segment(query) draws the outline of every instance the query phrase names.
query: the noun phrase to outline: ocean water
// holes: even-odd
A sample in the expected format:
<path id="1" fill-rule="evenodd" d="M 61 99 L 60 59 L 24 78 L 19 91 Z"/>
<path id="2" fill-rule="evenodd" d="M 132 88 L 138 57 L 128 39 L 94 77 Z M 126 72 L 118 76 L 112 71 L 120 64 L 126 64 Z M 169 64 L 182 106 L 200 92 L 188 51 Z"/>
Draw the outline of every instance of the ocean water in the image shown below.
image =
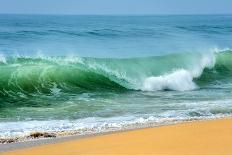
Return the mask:
<path id="1" fill-rule="evenodd" d="M 220 117 L 231 116 L 232 110 L 232 15 L 145 16 L 66 16 L 44 15 L 2 15 L 0 17 L 0 138 L 17 137 L 24 136 L 32 132 L 76 132 L 82 134 L 94 132 L 103 132 L 109 130 L 118 130 L 131 126 L 138 126 L 150 123 L 157 125 L 164 123 L 197 119 L 208 119 Z"/>

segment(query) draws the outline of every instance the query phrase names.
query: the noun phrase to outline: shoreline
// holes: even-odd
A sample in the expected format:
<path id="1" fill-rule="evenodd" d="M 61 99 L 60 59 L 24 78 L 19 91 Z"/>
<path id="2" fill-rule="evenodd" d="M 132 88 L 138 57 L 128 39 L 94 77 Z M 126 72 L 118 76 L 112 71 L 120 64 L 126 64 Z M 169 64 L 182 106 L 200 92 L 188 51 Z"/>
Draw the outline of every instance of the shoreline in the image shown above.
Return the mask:
<path id="1" fill-rule="evenodd" d="M 200 117 L 181 119 L 169 119 L 158 122 L 151 121 L 149 122 L 138 123 L 138 122 L 131 124 L 127 124 L 118 128 L 108 128 L 104 130 L 101 131 L 91 130 L 86 129 L 86 131 L 82 132 L 80 130 L 60 131 L 52 131 L 48 132 L 44 131 L 44 132 L 39 131 L 35 131 L 30 133 L 23 136 L 12 137 L 2 138 L 0 136 L 0 153 L 1 151 L 1 145 L 14 144 L 29 142 L 33 142 L 36 143 L 36 141 L 55 141 L 58 139 L 66 139 L 66 137 L 73 137 L 78 138 L 85 137 L 89 137 L 101 135 L 110 134 L 120 132 L 130 131 L 149 128 L 159 127 L 173 125 L 192 122 L 200 121 L 215 120 L 219 119 L 232 118 L 232 115 L 222 116 L 206 117 L 198 118 Z"/>
<path id="2" fill-rule="evenodd" d="M 21 142 L 12 143 L 8 144 L 0 144 L 0 153 L 7 154 L 13 152 L 20 152 L 25 150 L 29 150 L 39 148 L 47 147 L 55 145 L 60 145 L 63 143 L 79 143 L 82 141 L 86 141 L 93 139 L 101 139 L 101 137 L 105 137 L 119 135 L 124 135 L 129 133 L 138 132 L 145 132 L 145 130 L 161 130 L 164 128 L 173 128 L 181 126 L 191 126 L 197 124 L 211 124 L 225 121 L 230 123 L 232 126 L 232 118 L 230 117 L 225 117 L 227 118 L 222 118 L 203 120 L 196 120 L 181 122 L 169 124 L 158 126 L 152 126 L 129 129 L 128 129 L 117 131 L 106 132 L 93 134 L 87 135 L 72 135 L 48 139 L 37 139 Z M 231 131 L 232 133 L 232 129 L 231 127 Z"/>

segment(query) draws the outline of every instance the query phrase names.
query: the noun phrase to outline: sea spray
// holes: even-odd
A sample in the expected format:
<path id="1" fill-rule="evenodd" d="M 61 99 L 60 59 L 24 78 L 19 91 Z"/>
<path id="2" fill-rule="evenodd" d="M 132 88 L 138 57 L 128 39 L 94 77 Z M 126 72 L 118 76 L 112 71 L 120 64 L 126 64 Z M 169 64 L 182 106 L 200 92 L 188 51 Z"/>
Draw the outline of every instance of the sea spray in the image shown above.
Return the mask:
<path id="1" fill-rule="evenodd" d="M 142 90 L 147 91 L 167 90 L 176 90 L 180 91 L 191 90 L 195 89 L 197 87 L 195 83 L 193 81 L 193 76 L 187 70 L 181 69 L 182 70 L 173 71 L 175 72 L 166 75 L 155 77 L 151 77 L 147 78 L 144 82 L 144 86 L 143 86 Z"/>
<path id="2" fill-rule="evenodd" d="M 147 91 L 167 90 L 174 90 L 181 91 L 192 90 L 197 88 L 197 86 L 194 82 L 194 79 L 200 77 L 203 72 L 205 68 L 213 68 L 215 64 L 215 53 L 211 53 L 207 54 L 203 54 L 198 63 L 193 65 L 192 67 L 187 70 L 188 69 L 174 69 L 176 70 L 170 73 L 166 73 L 165 75 L 150 77 L 149 77 L 144 80 L 144 82 L 142 90 Z"/>

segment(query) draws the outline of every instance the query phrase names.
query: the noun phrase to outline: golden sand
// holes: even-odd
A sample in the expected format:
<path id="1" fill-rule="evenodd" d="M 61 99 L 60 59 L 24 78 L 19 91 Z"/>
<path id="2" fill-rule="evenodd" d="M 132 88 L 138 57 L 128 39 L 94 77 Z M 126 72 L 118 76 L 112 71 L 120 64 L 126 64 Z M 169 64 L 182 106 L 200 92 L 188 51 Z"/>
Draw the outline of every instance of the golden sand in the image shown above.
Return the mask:
<path id="1" fill-rule="evenodd" d="M 150 154 L 159 155 L 232 155 L 232 119 L 227 119 L 208 121 L 204 121 L 188 123 L 152 128 L 143 129 L 131 131 L 114 133 L 113 134 L 97 136 L 93 137 L 89 137 L 77 140 L 68 141 L 54 144 L 50 144 L 41 146 L 8 152 L 2 153 L 5 155 L 125 155 L 123 154 L 132 155 L 152 155 Z"/>

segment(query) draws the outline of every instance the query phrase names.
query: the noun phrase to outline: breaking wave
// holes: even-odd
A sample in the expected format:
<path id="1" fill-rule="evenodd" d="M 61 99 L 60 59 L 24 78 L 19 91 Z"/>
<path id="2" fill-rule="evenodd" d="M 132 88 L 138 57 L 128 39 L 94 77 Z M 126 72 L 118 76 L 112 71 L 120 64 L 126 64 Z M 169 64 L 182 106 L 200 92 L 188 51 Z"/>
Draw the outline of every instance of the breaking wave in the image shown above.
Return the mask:
<path id="1" fill-rule="evenodd" d="M 54 93 L 54 91 L 70 92 L 81 93 L 79 92 L 98 91 L 123 91 L 134 90 L 147 91 L 170 90 L 184 91 L 197 89 L 219 81 L 231 80 L 232 73 L 232 51 L 228 50 L 209 54 L 193 53 L 186 53 L 172 54 L 164 56 L 158 56 L 138 58 L 117 59 L 115 58 L 91 58 L 69 57 L 39 57 L 35 58 L 31 57 L 5 57 L 0 54 L 0 92 L 1 96 L 7 96 L 20 93 L 22 94 L 39 93 Z"/>

